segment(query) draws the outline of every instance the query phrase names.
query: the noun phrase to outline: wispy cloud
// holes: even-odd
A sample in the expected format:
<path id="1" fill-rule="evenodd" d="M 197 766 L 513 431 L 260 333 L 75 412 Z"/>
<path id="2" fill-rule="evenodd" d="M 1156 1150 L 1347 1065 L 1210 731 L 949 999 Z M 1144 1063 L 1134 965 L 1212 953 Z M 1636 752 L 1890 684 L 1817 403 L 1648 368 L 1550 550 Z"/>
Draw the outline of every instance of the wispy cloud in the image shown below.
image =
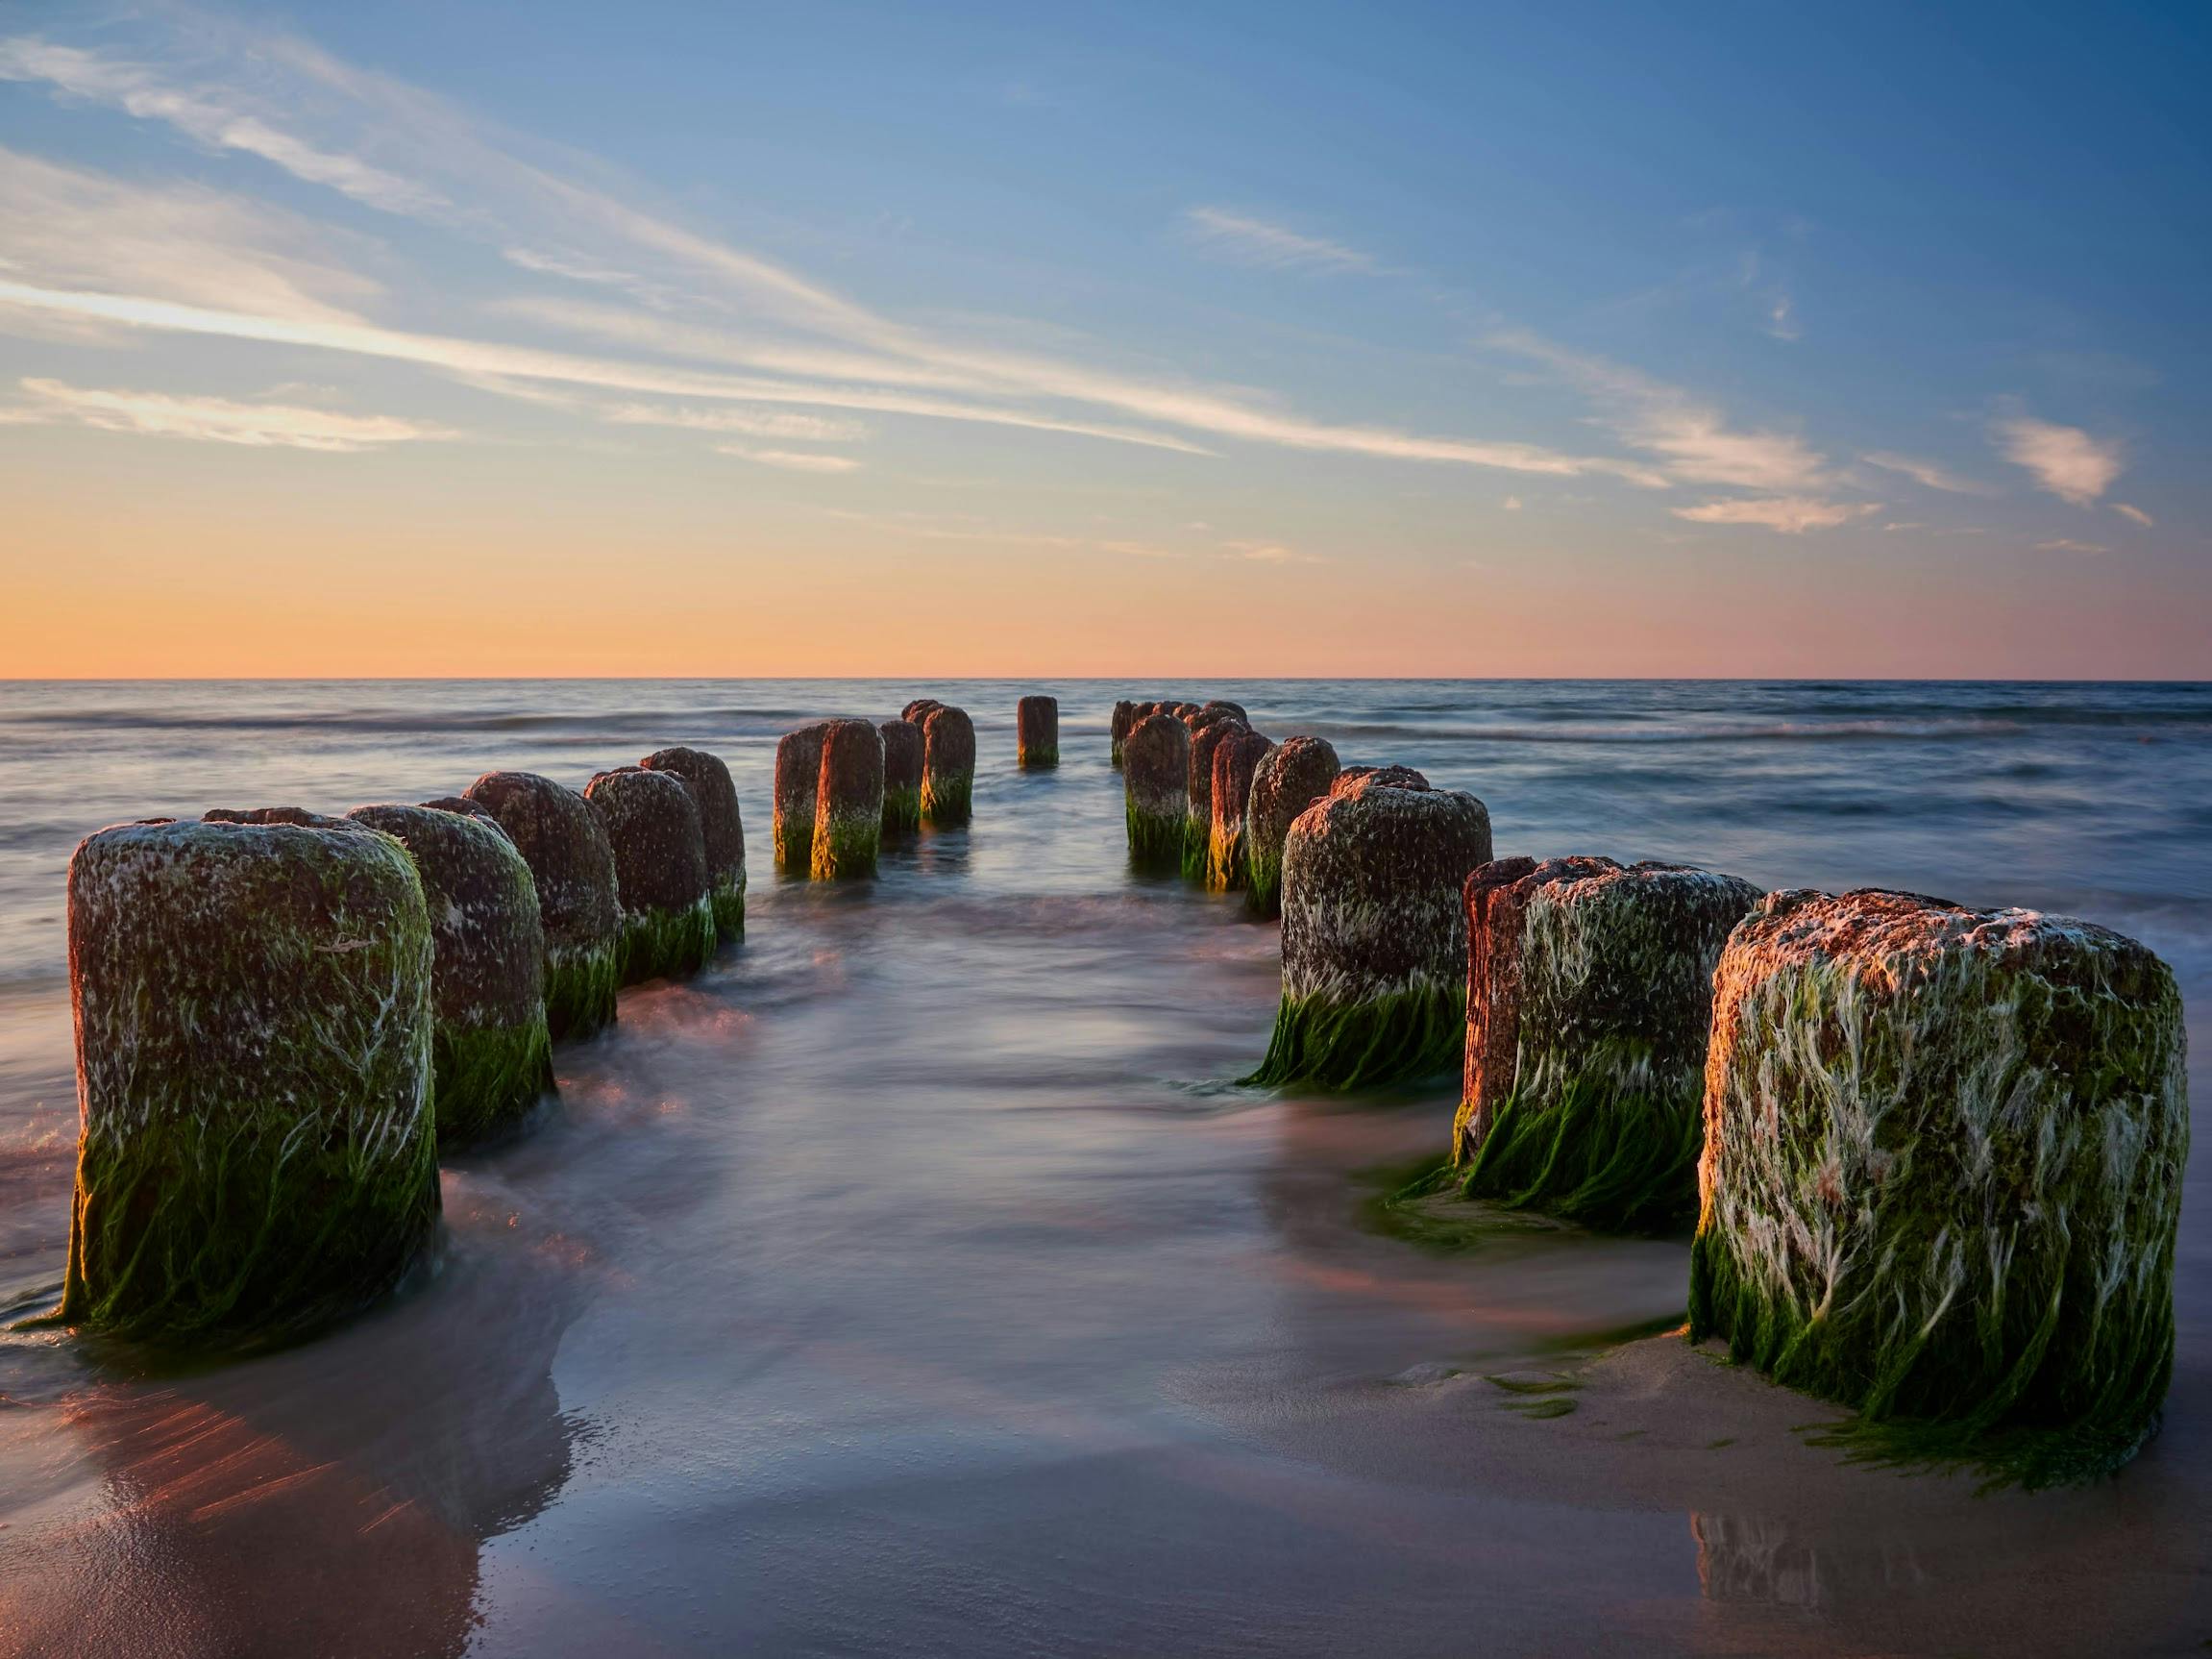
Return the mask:
<path id="1" fill-rule="evenodd" d="M 1937 463 L 1917 458 L 1890 452 L 1877 452 L 1863 455 L 1860 458 L 1867 464 L 1910 478 L 1925 487 L 1943 492 L 1972 495 L 1985 495 L 1992 493 L 1987 486 L 1951 472 Z"/>
<path id="2" fill-rule="evenodd" d="M 2036 543 L 2038 551 L 2056 552 L 2086 556 L 2104 555 L 2112 552 L 2111 548 L 2102 544 L 2069 538 L 2055 538 Z"/>
<path id="3" fill-rule="evenodd" d="M 2094 505 L 2125 468 L 2123 449 L 2119 439 L 2099 439 L 2083 430 L 2021 416 L 1998 420 L 1992 433 L 2003 458 L 2032 474 L 2042 488 L 2076 506 Z"/>
<path id="4" fill-rule="evenodd" d="M 1626 366 L 1596 357 L 1573 352 L 1527 332 L 1510 331 L 1489 335 L 1489 346 L 1544 365 L 1582 391 L 1626 443 L 1657 458 L 1665 481 L 1782 492 L 1819 488 L 1831 481 L 1824 458 L 1792 433 L 1733 429 L 1720 410 L 1681 388 L 1660 383 Z"/>
<path id="5" fill-rule="evenodd" d="M 867 437 L 869 430 L 862 422 L 764 409 L 701 409 L 673 406 L 623 403 L 604 407 L 599 411 L 603 419 L 614 424 L 652 426 L 793 441 L 851 442 Z"/>
<path id="6" fill-rule="evenodd" d="M 2157 522 L 2150 513 L 2129 504 L 2117 502 L 2112 504 L 2114 510 L 2131 522 L 2143 528 L 2154 528 Z"/>
<path id="7" fill-rule="evenodd" d="M 355 310 L 381 292 L 380 284 L 354 271 L 332 249 L 331 235 L 294 216 L 190 185 L 145 186 L 0 147 L 0 272 L 20 283 L 61 288 L 135 292 L 156 298 L 233 308 L 288 320 L 354 321 Z"/>
<path id="8" fill-rule="evenodd" d="M 841 455 L 757 448 L 736 444 L 715 445 L 718 453 L 781 470 L 822 474 L 841 474 L 857 470 L 862 464 L 859 460 Z"/>
<path id="9" fill-rule="evenodd" d="M 253 75 L 197 76 L 188 89 L 142 65 L 33 40 L 9 41 L 12 70 L 71 96 L 97 98 L 206 142 L 244 152 L 383 210 L 427 220 L 525 258 L 526 267 L 606 286 L 617 277 L 668 288 L 700 310 L 768 321 L 803 336 L 893 362 L 949 390 L 1028 406 L 1024 411 L 914 410 L 1192 449 L 1159 433 L 1146 440 L 1038 406 L 1078 404 L 1187 433 L 1301 450 L 1559 476 L 1611 474 L 1649 483 L 1650 471 L 1608 458 L 1570 455 L 1523 441 L 1434 435 L 1311 419 L 1244 393 L 955 339 L 891 320 L 758 255 L 715 240 L 636 206 L 646 190 L 580 182 L 576 174 L 612 177 L 605 166 L 570 157 L 564 170 L 524 160 L 503 136 L 428 93 L 342 63 L 305 41 L 193 12 L 189 15 L 195 51 L 227 51 Z M 1364 260 L 1355 250 L 1288 232 L 1271 256 L 1283 260 Z M 1217 209 L 1216 235 L 1241 235 L 1248 247 L 1284 228 Z M 311 124 L 332 136 L 298 137 L 299 126 Z"/>
<path id="10" fill-rule="evenodd" d="M 1812 530 L 1835 528 L 1880 510 L 1880 504 L 1848 504 L 1800 497 L 1732 500 L 1718 500 L 1672 509 L 1676 517 L 1703 524 L 1758 527 L 1797 535 Z"/>
<path id="11" fill-rule="evenodd" d="M 388 416 L 366 416 L 279 403 L 244 403 L 220 398 L 181 396 L 148 391 L 82 388 L 50 379 L 26 378 L 19 384 L 32 401 L 7 410 L 7 418 L 15 423 L 72 424 L 111 432 L 257 447 L 281 447 L 330 453 L 356 453 L 398 444 L 454 437 L 455 433 L 437 426 Z"/>
<path id="12" fill-rule="evenodd" d="M 1211 206 L 1198 206 L 1188 209 L 1183 217 L 1190 235 L 1204 251 L 1226 260 L 1266 268 L 1373 271 L 1377 264 L 1371 256 L 1334 240 L 1304 234 L 1252 214 Z"/>
<path id="13" fill-rule="evenodd" d="M 1318 556 L 1301 552 L 1277 542 L 1249 540 L 1231 540 L 1223 544 L 1222 557 L 1255 562 L 1281 564 L 1293 563 L 1315 564 L 1326 562 Z"/>
<path id="14" fill-rule="evenodd" d="M 326 186 L 380 210 L 412 215 L 446 210 L 452 205 L 435 191 L 385 171 L 357 157 L 321 149 L 237 108 L 219 91 L 182 88 L 147 67 L 30 37 L 0 40 L 0 80 L 47 83 L 61 96 L 114 107 L 137 118 L 162 121 L 208 147 L 255 155 L 309 183 Z"/>

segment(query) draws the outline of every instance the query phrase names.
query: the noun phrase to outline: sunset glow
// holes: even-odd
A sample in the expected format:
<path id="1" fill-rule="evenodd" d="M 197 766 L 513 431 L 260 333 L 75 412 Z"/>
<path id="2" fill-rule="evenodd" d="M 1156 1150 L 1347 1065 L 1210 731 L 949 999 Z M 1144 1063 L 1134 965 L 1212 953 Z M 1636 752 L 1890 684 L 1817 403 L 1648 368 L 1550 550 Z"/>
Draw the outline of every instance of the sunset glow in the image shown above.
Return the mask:
<path id="1" fill-rule="evenodd" d="M 726 81 L 736 21 L 532 11 L 523 56 L 502 58 L 520 22 L 493 8 L 301 15 L 29 5 L 0 23 L 0 673 L 11 677 L 927 674 L 2202 676 L 2212 669 L 2202 447 L 2202 119 L 2183 111 L 2203 55 L 2121 17 L 2008 24 L 1994 75 L 1964 35 L 1916 37 L 1905 63 L 1887 26 L 1711 44 L 1623 18 L 1593 43 L 1565 22 L 1299 12 L 1266 52 L 1230 17 L 993 18 L 940 35 L 910 14 L 809 11 L 744 19 L 741 83 Z"/>

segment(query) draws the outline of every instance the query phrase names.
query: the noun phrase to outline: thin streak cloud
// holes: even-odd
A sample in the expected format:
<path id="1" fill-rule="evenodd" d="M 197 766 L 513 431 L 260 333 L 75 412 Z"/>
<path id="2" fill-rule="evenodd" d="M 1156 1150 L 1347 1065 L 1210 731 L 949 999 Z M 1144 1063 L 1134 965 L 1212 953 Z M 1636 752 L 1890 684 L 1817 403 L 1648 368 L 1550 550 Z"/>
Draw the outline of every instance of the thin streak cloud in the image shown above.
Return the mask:
<path id="1" fill-rule="evenodd" d="M 1364 253 L 1334 240 L 1303 234 L 1260 217 L 1217 207 L 1199 206 L 1187 210 L 1183 218 L 1194 241 L 1207 253 L 1234 262 L 1272 269 L 1308 269 L 1374 271 L 1377 262 Z"/>
<path id="2" fill-rule="evenodd" d="M 19 384 L 33 402 L 6 411 L 10 424 L 74 424 L 107 432 L 258 447 L 280 447 L 336 454 L 352 454 L 398 444 L 453 438 L 456 434 L 433 425 L 381 415 L 361 415 L 278 403 L 244 403 L 221 398 L 179 396 L 150 391 L 85 388 L 45 378 L 25 378 Z"/>

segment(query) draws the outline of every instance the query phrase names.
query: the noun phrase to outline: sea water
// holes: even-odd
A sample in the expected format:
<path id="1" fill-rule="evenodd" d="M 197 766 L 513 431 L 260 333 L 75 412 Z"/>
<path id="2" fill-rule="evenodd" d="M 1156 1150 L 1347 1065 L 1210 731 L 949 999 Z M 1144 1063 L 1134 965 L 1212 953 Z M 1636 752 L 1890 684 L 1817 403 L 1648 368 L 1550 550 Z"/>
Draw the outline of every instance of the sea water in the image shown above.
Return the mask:
<path id="1" fill-rule="evenodd" d="M 1265 1049 L 1276 995 L 1277 933 L 1227 899 L 1128 867 L 1106 721 L 1117 697 L 1234 698 L 1267 735 L 1325 735 L 1346 761 L 1405 762 L 1488 804 L 1498 852 L 1685 860 L 1778 886 L 1880 885 L 2082 915 L 2146 940 L 2176 968 L 2200 1050 L 2212 958 L 2212 686 L 1850 682 L 486 681 L 0 684 L 0 1301 L 34 1311 L 61 1274 L 75 1127 L 64 921 L 68 852 L 91 829 L 131 818 L 283 803 L 326 810 L 449 794 L 490 768 L 537 770 L 569 783 L 676 742 L 720 753 L 738 781 L 751 879 L 746 934 L 696 980 L 627 991 L 615 1031 L 557 1053 L 561 1097 L 527 1138 L 448 1161 L 438 1260 L 395 1301 L 307 1346 L 229 1364 L 171 1365 L 39 1333 L 0 1338 L 0 1653 L 968 1654 L 2182 1651 L 2212 1635 L 2202 1542 L 2212 1534 L 2212 1232 L 2202 1176 L 2189 1182 L 2178 1273 L 2179 1350 L 2166 1430 L 2119 1479 L 2085 1491 L 1975 1498 L 1971 1478 L 1849 1468 L 1791 1431 L 1822 1410 L 1657 1335 L 1685 1305 L 1686 1245 L 1529 1226 L 1441 1256 L 1367 1225 L 1376 1181 L 1446 1145 L 1454 1079 L 1358 1102 L 1235 1087 Z M 774 872 L 768 832 L 774 743 L 792 725 L 835 714 L 888 718 L 924 693 L 969 708 L 980 748 L 973 827 L 889 847 L 873 882 L 816 886 Z M 1030 691 L 1060 698 L 1062 766 L 1015 770 L 1014 705 Z M 1532 1398 L 1492 1378 L 1575 1384 Z"/>

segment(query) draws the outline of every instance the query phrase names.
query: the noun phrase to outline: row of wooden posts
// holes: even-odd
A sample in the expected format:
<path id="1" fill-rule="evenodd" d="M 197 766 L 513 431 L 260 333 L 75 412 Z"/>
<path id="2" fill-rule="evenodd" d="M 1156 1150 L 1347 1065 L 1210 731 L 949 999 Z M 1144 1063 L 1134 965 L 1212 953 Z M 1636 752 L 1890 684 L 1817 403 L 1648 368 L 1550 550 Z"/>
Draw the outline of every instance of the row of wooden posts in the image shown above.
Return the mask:
<path id="1" fill-rule="evenodd" d="M 615 1020 L 620 986 L 693 974 L 744 927 L 747 870 L 743 819 L 728 767 L 712 753 L 674 747 L 594 776 L 580 792 L 534 773 L 488 772 L 456 797 L 359 807 L 338 818 L 293 806 L 210 811 L 198 821 L 153 820 L 103 830 L 80 844 L 69 869 L 69 926 L 83 1123 L 68 1262 L 57 1323 L 146 1339 L 266 1336 L 308 1327 L 380 1294 L 407 1271 L 435 1228 L 437 1153 L 515 1130 L 553 1090 L 552 1043 L 593 1035 Z M 974 726 L 960 707 L 922 698 L 895 721 L 834 720 L 799 728 L 777 746 L 773 835 L 778 865 L 829 879 L 873 872 L 883 835 L 969 821 L 975 758 Z M 1017 708 L 1020 766 L 1057 765 L 1057 702 L 1029 696 Z"/>
<path id="2" fill-rule="evenodd" d="M 2180 1003 L 2171 971 L 2141 944 L 2084 922 L 1886 892 L 1772 892 L 1701 869 L 1585 857 L 1494 859 L 1486 805 L 1402 766 L 1345 766 L 1317 735 L 1267 741 L 1234 703 L 1123 702 L 1110 723 L 1133 857 L 1167 861 L 1282 918 L 1282 1000 L 1256 1084 L 1367 1089 L 1461 1067 L 1464 1086 L 1438 1193 L 1536 1207 L 1605 1229 L 1667 1229 L 1694 1215 L 1690 1323 L 1778 1377 L 1892 1419 L 2013 1435 L 2027 1477 L 2056 1477 L 2125 1459 L 2154 1425 L 2173 1352 L 2172 1272 L 2188 1128 Z M 86 839 L 69 869 L 69 928 L 83 1127 L 61 1323 L 145 1337 L 265 1336 L 314 1325 L 381 1293 L 405 1274 L 435 1228 L 438 1149 L 513 1128 L 551 1087 L 551 1042 L 604 1027 L 621 984 L 693 971 L 745 923 L 744 830 L 727 767 L 704 751 L 669 748 L 594 777 L 580 793 L 530 773 L 490 772 L 457 797 L 326 817 L 292 806 L 114 827 Z M 960 708 L 923 698 L 892 722 L 824 721 L 786 735 L 777 753 L 774 837 L 779 864 L 830 879 L 873 869 L 884 832 L 969 819 L 975 730 Z M 1057 705 L 1040 697 L 1018 710 L 1023 766 L 1057 764 Z"/>
<path id="3" fill-rule="evenodd" d="M 1123 770 L 1131 856 L 1167 862 L 1282 914 L 1282 994 L 1269 1049 L 1248 1083 L 1350 1089 L 1384 1087 L 1457 1069 L 1462 1087 L 1447 1156 L 1405 1203 L 1474 1201 L 1538 1209 L 1607 1231 L 1672 1231 L 1695 1222 L 1688 1297 L 1691 1337 L 1716 1336 L 1777 1379 L 1854 1406 L 1875 1449 L 1975 1458 L 2028 1484 L 2080 1477 L 2125 1462 L 2155 1425 L 2174 1352 L 2172 1280 L 2188 1127 L 2181 1005 L 2172 971 L 2142 944 L 2093 924 L 2019 909 L 1982 911 L 1906 892 L 1777 890 L 1697 868 L 1584 856 L 1494 858 L 1486 805 L 1402 767 L 1344 766 L 1318 736 L 1259 737 L 1235 705 L 1167 700 L 1115 706 L 1112 757 Z"/>

